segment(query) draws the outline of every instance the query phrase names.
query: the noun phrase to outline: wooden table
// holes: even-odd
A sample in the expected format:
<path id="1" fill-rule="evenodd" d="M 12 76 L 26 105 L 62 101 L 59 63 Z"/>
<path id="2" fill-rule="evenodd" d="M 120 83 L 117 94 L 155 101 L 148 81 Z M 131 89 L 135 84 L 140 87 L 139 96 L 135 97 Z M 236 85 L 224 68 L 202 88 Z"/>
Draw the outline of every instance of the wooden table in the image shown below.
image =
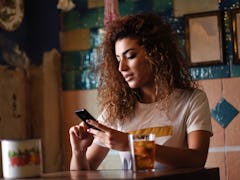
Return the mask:
<path id="1" fill-rule="evenodd" d="M 27 178 L 28 180 L 35 179 L 40 179 L 38 180 L 45 179 L 57 179 L 64 180 L 68 179 L 74 180 L 95 179 L 112 179 L 110 180 L 117 179 L 150 179 L 171 180 L 205 180 L 220 180 L 219 173 L 219 168 L 208 168 L 202 169 L 196 168 L 193 168 L 189 169 L 185 169 L 163 170 L 155 170 L 154 172 L 138 171 L 134 172 L 130 170 L 108 170 L 86 171 L 67 171 L 51 173 L 44 174 L 40 177 L 36 178 Z"/>

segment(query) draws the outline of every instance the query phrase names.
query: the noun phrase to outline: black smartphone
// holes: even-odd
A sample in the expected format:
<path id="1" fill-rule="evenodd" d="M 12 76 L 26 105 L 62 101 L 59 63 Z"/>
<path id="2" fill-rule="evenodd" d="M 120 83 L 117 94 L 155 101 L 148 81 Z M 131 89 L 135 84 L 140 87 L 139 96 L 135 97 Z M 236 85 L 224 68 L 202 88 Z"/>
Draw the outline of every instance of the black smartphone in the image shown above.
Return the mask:
<path id="1" fill-rule="evenodd" d="M 77 116 L 86 123 L 89 128 L 93 128 L 98 130 L 100 130 L 95 127 L 87 123 L 86 120 L 90 119 L 93 120 L 97 121 L 86 109 L 82 108 L 80 109 L 79 109 L 75 111 L 74 111 Z"/>

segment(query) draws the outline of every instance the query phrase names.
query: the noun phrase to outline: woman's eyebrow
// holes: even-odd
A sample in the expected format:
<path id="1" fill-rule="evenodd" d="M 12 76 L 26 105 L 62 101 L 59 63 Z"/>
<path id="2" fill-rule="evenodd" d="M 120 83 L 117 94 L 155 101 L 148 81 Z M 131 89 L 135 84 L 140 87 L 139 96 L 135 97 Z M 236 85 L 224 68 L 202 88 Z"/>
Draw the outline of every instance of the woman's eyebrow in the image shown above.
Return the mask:
<path id="1" fill-rule="evenodd" d="M 129 51 L 134 50 L 136 49 L 133 48 L 131 48 L 126 50 L 121 54 L 123 55 L 127 54 Z M 120 55 L 115 55 L 118 57 Z"/>

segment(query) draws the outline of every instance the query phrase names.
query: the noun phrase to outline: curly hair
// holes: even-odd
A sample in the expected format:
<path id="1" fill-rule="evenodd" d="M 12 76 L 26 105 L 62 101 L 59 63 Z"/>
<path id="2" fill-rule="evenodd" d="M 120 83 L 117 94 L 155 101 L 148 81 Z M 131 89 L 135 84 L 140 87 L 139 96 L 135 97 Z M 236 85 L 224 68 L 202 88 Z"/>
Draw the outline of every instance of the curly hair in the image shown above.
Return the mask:
<path id="1" fill-rule="evenodd" d="M 169 95 L 177 88 L 191 90 L 197 86 L 195 82 L 191 78 L 186 61 L 185 61 L 178 45 L 178 36 L 172 29 L 170 24 L 163 20 L 159 15 L 152 13 L 140 13 L 142 14 L 130 15 L 118 18 L 107 26 L 102 46 L 102 61 L 100 64 L 100 78 L 98 90 L 98 100 L 101 111 L 105 111 L 107 123 L 111 124 L 118 120 L 123 122 L 134 114 L 134 110 L 138 99 L 138 89 L 131 89 L 125 81 L 118 69 L 119 64 L 116 58 L 115 51 L 115 42 L 124 38 L 131 38 L 136 39 L 139 44 L 144 47 L 147 55 L 147 59 L 151 65 L 154 78 L 156 92 L 155 95 L 158 100 L 168 100 Z"/>

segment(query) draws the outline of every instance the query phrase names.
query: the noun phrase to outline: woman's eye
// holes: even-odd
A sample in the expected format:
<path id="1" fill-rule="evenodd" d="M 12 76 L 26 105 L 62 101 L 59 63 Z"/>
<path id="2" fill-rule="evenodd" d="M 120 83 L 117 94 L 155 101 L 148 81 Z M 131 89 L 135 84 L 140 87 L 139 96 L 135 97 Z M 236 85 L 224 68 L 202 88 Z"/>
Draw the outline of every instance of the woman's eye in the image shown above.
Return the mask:
<path id="1" fill-rule="evenodd" d="M 134 54 L 132 54 L 128 56 L 127 55 L 127 59 L 134 59 L 136 56 L 135 52 Z"/>

